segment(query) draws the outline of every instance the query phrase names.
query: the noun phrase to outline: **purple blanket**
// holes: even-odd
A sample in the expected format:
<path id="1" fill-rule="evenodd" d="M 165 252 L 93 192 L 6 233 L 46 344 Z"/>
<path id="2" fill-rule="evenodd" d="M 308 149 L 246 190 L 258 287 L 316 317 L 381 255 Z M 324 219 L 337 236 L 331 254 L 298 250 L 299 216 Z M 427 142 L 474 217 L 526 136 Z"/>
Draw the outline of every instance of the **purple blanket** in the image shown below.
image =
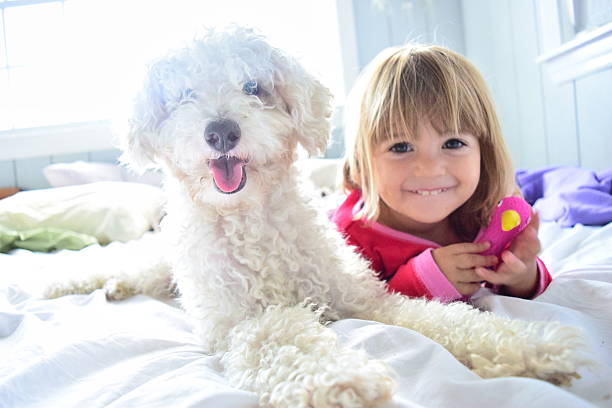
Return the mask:
<path id="1" fill-rule="evenodd" d="M 516 179 L 526 201 L 530 203 L 539 214 L 542 221 L 555 221 L 565 227 L 570 227 L 576 224 L 591 225 L 604 225 L 612 221 L 612 168 L 599 172 L 595 172 L 578 167 L 560 166 L 554 166 L 531 171 L 517 170 Z"/>

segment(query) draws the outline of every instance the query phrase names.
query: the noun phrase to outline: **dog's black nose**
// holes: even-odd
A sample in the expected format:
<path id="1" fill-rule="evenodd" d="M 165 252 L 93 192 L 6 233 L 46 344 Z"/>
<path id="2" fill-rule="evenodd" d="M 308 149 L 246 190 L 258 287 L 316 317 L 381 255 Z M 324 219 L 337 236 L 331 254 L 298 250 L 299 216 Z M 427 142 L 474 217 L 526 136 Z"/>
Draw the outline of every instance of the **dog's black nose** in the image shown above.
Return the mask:
<path id="1" fill-rule="evenodd" d="M 229 119 L 220 119 L 210 122 L 206 127 L 204 133 L 205 141 L 214 149 L 222 153 L 226 153 L 234 148 L 239 142 L 241 135 L 241 131 L 237 122 Z"/>

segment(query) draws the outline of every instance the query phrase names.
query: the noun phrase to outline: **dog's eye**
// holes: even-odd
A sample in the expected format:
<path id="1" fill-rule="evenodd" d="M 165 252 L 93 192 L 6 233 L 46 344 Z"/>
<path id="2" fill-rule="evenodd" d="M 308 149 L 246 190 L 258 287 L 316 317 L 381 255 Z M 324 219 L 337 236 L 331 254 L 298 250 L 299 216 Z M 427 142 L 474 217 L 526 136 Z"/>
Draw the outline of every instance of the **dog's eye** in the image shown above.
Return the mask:
<path id="1" fill-rule="evenodd" d="M 259 87 L 257 82 L 253 80 L 251 80 L 244 83 L 243 88 L 242 87 L 244 93 L 248 95 L 258 95 L 259 93 Z"/>

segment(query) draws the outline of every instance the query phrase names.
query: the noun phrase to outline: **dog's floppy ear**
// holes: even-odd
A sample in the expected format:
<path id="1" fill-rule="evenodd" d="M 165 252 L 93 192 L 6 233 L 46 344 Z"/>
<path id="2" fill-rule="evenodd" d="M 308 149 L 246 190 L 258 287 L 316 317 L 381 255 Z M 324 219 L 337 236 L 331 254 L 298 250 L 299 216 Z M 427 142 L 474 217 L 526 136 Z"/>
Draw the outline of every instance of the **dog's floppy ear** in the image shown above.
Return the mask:
<path id="1" fill-rule="evenodd" d="M 290 57 L 279 53 L 275 56 L 277 60 L 277 75 L 275 87 L 286 105 L 289 113 L 294 118 L 296 139 L 307 151 L 312 157 L 321 154 L 325 151 L 329 140 L 330 132 L 331 103 L 332 96 L 329 90 L 311 75 L 307 73 L 299 63 Z"/>
<path id="2" fill-rule="evenodd" d="M 141 91 L 136 95 L 133 113 L 129 121 L 129 127 L 121 141 L 123 153 L 120 160 L 140 172 L 150 168 L 155 168 L 159 167 L 156 155 L 157 150 L 156 146 L 159 141 L 159 129 L 164 120 L 168 118 L 173 106 L 174 101 L 167 88 L 167 81 L 175 75 L 180 68 L 176 59 L 169 58 L 156 61 L 150 65 Z"/>

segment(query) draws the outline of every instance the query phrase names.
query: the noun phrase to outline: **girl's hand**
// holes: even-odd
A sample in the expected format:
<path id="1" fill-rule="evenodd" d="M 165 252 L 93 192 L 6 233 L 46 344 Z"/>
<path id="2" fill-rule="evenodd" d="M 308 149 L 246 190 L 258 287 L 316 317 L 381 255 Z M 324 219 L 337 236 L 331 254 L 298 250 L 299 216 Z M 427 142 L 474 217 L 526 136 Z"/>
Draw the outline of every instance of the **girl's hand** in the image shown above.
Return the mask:
<path id="1" fill-rule="evenodd" d="M 482 243 L 464 243 L 454 244 L 432 250 L 432 255 L 436 264 L 459 293 L 465 296 L 471 296 L 480 289 L 483 278 L 475 272 L 475 268 L 481 268 L 496 265 L 498 261 L 496 256 L 491 255 L 487 256 L 478 254 L 490 247 L 490 243 L 484 242 Z"/>
<path id="2" fill-rule="evenodd" d="M 501 253 L 501 262 L 495 271 L 480 267 L 476 268 L 476 272 L 481 279 L 496 285 L 503 285 L 502 289 L 503 293 L 512 296 L 524 298 L 532 297 L 537 289 L 538 284 L 537 255 L 541 248 L 540 242 L 538 238 L 539 220 L 537 213 L 534 213 L 531 221 L 527 227 L 515 238 L 509 248 Z"/>

